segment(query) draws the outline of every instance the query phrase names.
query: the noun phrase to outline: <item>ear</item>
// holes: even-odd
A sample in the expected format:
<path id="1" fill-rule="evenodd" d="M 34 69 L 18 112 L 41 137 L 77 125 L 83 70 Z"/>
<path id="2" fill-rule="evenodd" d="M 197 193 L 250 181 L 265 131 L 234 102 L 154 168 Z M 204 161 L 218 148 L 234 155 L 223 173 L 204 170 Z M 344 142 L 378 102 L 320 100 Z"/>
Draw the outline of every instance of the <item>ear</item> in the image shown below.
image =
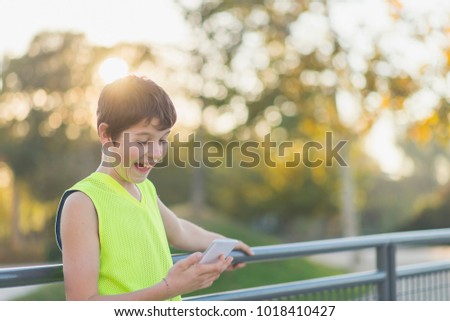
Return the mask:
<path id="1" fill-rule="evenodd" d="M 112 141 L 112 139 L 109 133 L 109 129 L 108 131 L 109 125 L 106 123 L 101 123 L 98 127 L 98 135 L 101 143 L 104 144 Z"/>

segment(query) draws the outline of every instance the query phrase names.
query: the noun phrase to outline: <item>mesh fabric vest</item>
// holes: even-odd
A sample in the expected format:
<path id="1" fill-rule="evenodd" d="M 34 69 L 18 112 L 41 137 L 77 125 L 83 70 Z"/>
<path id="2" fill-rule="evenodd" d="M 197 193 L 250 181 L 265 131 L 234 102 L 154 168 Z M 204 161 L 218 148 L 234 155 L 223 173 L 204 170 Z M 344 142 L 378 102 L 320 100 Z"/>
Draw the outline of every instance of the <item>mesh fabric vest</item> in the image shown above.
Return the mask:
<path id="1" fill-rule="evenodd" d="M 98 290 L 100 295 L 112 295 L 136 291 L 153 285 L 160 282 L 167 274 L 172 265 L 172 260 L 162 219 L 158 208 L 155 188 L 148 179 L 137 185 L 141 195 L 141 200 L 137 200 L 121 185 L 112 177 L 103 173 L 95 172 L 76 184 L 64 193 L 59 206 L 56 223 L 56 233 L 58 244 L 62 250 L 60 234 L 60 219 L 63 205 L 67 197 L 75 191 L 80 191 L 86 194 L 94 204 L 97 213 L 100 245 L 100 260 Z M 178 296 L 171 300 L 181 300 Z"/>

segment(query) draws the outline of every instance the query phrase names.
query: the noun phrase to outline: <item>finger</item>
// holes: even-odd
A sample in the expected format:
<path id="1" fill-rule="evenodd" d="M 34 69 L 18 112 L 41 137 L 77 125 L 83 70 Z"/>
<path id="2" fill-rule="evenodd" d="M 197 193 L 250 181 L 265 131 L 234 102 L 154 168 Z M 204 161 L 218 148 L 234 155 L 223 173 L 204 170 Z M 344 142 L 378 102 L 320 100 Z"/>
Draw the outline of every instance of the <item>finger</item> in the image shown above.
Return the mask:
<path id="1" fill-rule="evenodd" d="M 225 260 L 223 255 L 220 255 L 218 259 L 215 263 L 200 264 L 196 265 L 197 272 L 199 276 L 206 277 L 207 277 L 211 275 L 219 274 L 221 273 L 223 269 L 223 265 L 227 264 L 226 263 L 226 260 Z"/>
<path id="2" fill-rule="evenodd" d="M 225 258 L 224 255 L 220 255 L 218 260 L 215 264 L 215 271 L 219 272 L 219 274 L 223 272 L 231 263 L 233 261 L 233 257 L 229 256 Z"/>
<path id="3" fill-rule="evenodd" d="M 246 263 L 244 263 L 240 262 L 242 263 L 231 264 L 231 265 L 227 267 L 226 271 L 232 271 L 242 268 L 246 266 Z"/>
<path id="4" fill-rule="evenodd" d="M 223 255 L 220 255 L 216 263 L 210 264 L 204 264 L 197 266 L 202 269 L 201 275 L 205 276 L 209 274 L 213 276 L 217 274 L 217 277 L 230 266 L 232 261 L 233 261 L 233 257 L 228 257 L 225 259 Z"/>
<path id="5" fill-rule="evenodd" d="M 245 254 L 250 255 L 254 255 L 254 253 L 252 249 L 246 244 L 242 242 L 238 242 L 240 243 L 235 247 L 235 249 L 243 251 Z"/>
<path id="6" fill-rule="evenodd" d="M 203 255 L 199 252 L 198 252 L 191 254 L 191 255 L 184 259 L 179 261 L 178 264 L 185 269 L 186 269 L 192 266 L 193 265 L 197 264 L 200 260 L 202 256 Z"/>
<path id="7" fill-rule="evenodd" d="M 233 257 L 227 257 L 222 266 L 222 272 L 226 270 L 231 266 L 232 266 Z"/>
<path id="8" fill-rule="evenodd" d="M 229 271 L 234 271 L 234 270 L 242 268 L 246 266 L 246 264 L 244 263 L 239 263 L 235 264 L 231 264 L 230 266 L 228 266 L 226 270 Z"/>
<path id="9" fill-rule="evenodd" d="M 233 261 L 233 257 L 229 256 L 225 257 L 223 254 L 219 256 L 218 261 L 214 264 L 221 265 L 227 265 Z"/>
<path id="10" fill-rule="evenodd" d="M 201 287 L 202 288 L 207 288 L 211 286 L 212 286 L 213 282 L 214 284 L 215 279 L 213 279 L 209 278 L 211 279 L 206 279 L 206 280 L 202 282 Z"/>

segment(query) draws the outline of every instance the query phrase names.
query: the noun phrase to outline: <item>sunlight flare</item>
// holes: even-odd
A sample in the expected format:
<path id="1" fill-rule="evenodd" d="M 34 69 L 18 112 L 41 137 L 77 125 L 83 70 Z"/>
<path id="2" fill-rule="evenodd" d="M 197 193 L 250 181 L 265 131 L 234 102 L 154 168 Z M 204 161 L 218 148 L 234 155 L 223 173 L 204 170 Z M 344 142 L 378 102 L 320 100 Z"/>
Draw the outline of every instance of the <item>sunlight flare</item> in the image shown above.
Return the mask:
<path id="1" fill-rule="evenodd" d="M 99 75 L 102 81 L 106 84 L 114 81 L 115 80 L 125 76 L 128 74 L 128 64 L 121 58 L 112 57 L 104 60 L 101 64 L 99 68 Z"/>

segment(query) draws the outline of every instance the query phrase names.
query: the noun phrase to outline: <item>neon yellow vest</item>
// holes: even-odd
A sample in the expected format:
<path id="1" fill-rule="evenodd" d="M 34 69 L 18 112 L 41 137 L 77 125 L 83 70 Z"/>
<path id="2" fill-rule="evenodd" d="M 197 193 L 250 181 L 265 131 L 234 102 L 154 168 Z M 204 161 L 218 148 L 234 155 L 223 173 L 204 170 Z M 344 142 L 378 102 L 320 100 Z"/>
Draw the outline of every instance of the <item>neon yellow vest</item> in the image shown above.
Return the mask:
<path id="1" fill-rule="evenodd" d="M 173 264 L 164 227 L 157 203 L 156 191 L 154 186 L 148 179 L 137 185 L 141 195 L 140 201 L 135 198 L 121 185 L 112 177 L 103 173 L 96 172 L 77 183 L 64 193 L 59 206 L 56 224 L 56 233 L 58 244 L 62 250 L 62 247 L 59 230 L 61 212 L 66 197 L 75 191 L 83 191 L 92 201 L 97 211 L 100 246 L 100 261 L 98 289 L 100 295 L 112 295 L 130 292 L 149 287 L 161 281 Z M 181 300 L 179 295 L 171 300 Z"/>

